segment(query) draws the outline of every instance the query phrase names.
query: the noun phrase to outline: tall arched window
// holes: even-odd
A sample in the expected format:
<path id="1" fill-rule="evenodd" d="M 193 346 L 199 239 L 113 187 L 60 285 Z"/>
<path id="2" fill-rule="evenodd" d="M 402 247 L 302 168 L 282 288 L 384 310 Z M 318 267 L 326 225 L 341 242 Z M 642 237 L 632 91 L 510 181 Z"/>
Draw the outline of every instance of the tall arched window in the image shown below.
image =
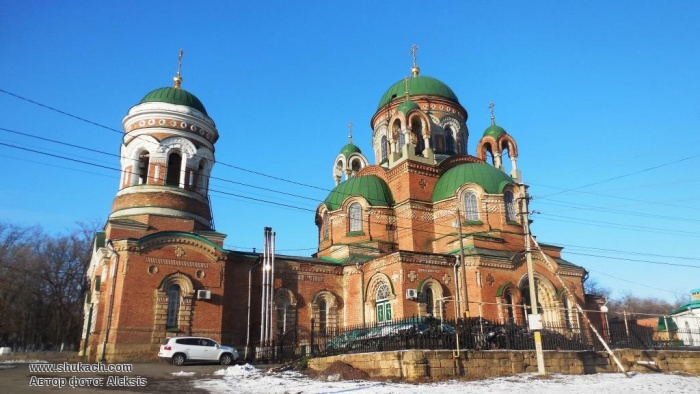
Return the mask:
<path id="1" fill-rule="evenodd" d="M 515 317 L 514 313 L 515 309 L 514 304 L 514 298 L 510 289 L 504 294 L 505 308 L 505 324 L 511 324 L 515 323 Z"/>
<path id="2" fill-rule="evenodd" d="M 464 195 L 464 207 L 465 217 L 467 221 L 479 221 L 479 212 L 478 207 L 477 198 L 476 194 L 472 191 L 467 191 Z"/>
<path id="3" fill-rule="evenodd" d="M 387 144 L 388 144 L 386 136 L 382 136 L 380 142 L 380 147 L 381 161 L 383 162 L 388 159 L 387 158 Z"/>
<path id="4" fill-rule="evenodd" d="M 329 224 L 330 226 L 329 220 L 329 216 L 328 212 L 324 212 L 323 217 L 322 230 L 322 234 L 323 240 L 327 240 L 329 236 Z"/>
<path id="5" fill-rule="evenodd" d="M 445 130 L 446 149 L 447 153 L 452 154 L 456 153 L 455 152 L 455 141 L 452 130 L 450 127 L 446 127 Z"/>
<path id="6" fill-rule="evenodd" d="M 513 194 L 511 192 L 507 191 L 505 192 L 504 193 L 504 200 L 506 212 L 506 220 L 509 221 L 515 221 L 515 211 Z"/>
<path id="7" fill-rule="evenodd" d="M 398 145 L 398 151 L 400 155 L 402 152 L 402 148 L 405 144 L 405 135 L 403 132 L 399 132 Z"/>
<path id="8" fill-rule="evenodd" d="M 327 303 L 324 299 L 320 300 L 318 308 L 319 308 L 319 331 L 322 335 L 326 333 L 328 326 L 328 312 Z"/>
<path id="9" fill-rule="evenodd" d="M 138 176 L 138 184 L 147 184 L 148 179 L 149 161 L 150 157 L 149 152 L 145 151 L 139 154 L 138 163 L 138 168 L 137 172 Z"/>
<path id="10" fill-rule="evenodd" d="M 433 293 L 432 288 L 428 286 L 423 291 L 425 297 L 426 309 L 426 314 L 430 315 L 434 315 L 434 297 Z"/>
<path id="11" fill-rule="evenodd" d="M 419 118 L 414 118 L 411 124 L 412 128 L 412 132 L 415 136 L 416 140 L 415 155 L 422 155 L 425 148 L 425 142 L 422 135 L 422 124 Z"/>
<path id="12" fill-rule="evenodd" d="M 351 204 L 349 209 L 350 223 L 350 227 L 349 231 L 353 232 L 354 231 L 362 231 L 362 206 L 358 203 Z"/>
<path id="13" fill-rule="evenodd" d="M 277 335 L 281 335 L 285 333 L 287 329 L 288 325 L 287 317 L 287 313 L 289 306 L 289 300 L 285 297 L 279 297 L 275 300 L 276 318 L 276 329 Z"/>
<path id="14" fill-rule="evenodd" d="M 178 328 L 178 322 L 181 290 L 179 285 L 174 284 L 169 287 L 167 291 L 168 303 L 166 325 L 166 329 L 174 328 Z"/>
<path id="15" fill-rule="evenodd" d="M 392 317 L 392 313 L 391 304 L 389 303 L 390 289 L 388 284 L 382 283 L 377 290 L 375 301 L 376 301 L 376 313 L 377 323 L 379 323 L 391 321 Z"/>
<path id="16" fill-rule="evenodd" d="M 181 166 L 182 162 L 182 158 L 180 154 L 176 152 L 174 152 L 169 155 L 168 159 L 167 168 L 166 185 L 179 186 L 180 182 Z"/>

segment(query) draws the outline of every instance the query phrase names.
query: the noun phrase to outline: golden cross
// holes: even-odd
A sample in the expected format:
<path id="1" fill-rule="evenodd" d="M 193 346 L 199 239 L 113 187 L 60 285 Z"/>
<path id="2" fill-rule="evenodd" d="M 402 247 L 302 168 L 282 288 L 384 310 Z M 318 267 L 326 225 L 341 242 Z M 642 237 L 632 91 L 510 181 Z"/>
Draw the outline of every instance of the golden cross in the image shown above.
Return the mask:
<path id="1" fill-rule="evenodd" d="M 413 60 L 413 67 L 416 67 L 417 65 L 417 54 L 418 46 L 414 44 L 411 49 L 410 54 L 412 56 Z"/>

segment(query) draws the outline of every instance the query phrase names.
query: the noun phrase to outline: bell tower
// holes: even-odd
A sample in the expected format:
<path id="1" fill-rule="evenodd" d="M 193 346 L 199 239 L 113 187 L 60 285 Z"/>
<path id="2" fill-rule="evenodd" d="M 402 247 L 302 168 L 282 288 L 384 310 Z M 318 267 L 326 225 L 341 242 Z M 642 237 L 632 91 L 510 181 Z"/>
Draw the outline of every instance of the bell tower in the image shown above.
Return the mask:
<path id="1" fill-rule="evenodd" d="M 183 79 L 181 75 L 183 53 L 181 49 L 173 86 L 156 89 L 146 95 L 141 101 L 131 108 L 123 120 L 124 135 L 121 150 L 121 175 L 118 192 L 114 200 L 108 222 L 111 227 L 148 233 L 162 231 L 214 231 L 214 225 L 208 191 L 210 175 L 214 164 L 214 145 L 219 136 L 215 124 L 198 98 L 181 87 Z"/>

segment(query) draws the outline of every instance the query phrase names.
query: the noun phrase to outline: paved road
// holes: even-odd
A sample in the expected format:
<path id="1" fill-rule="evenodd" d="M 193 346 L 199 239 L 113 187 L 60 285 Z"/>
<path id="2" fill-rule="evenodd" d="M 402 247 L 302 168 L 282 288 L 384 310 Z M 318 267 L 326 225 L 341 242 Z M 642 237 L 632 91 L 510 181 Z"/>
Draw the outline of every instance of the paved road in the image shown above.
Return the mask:
<path id="1" fill-rule="evenodd" d="M 129 393 L 188 393 L 203 394 L 207 391 L 194 389 L 191 384 L 191 380 L 205 378 L 221 378 L 212 373 L 224 367 L 217 365 L 187 365 L 178 367 L 162 362 L 123 364 L 131 366 L 131 372 L 44 372 L 30 371 L 30 364 L 26 362 L 18 363 L 0 364 L 0 393 L 52 393 L 56 392 L 71 393 L 108 393 L 112 394 Z M 76 362 L 68 362 L 69 368 L 75 368 Z M 191 371 L 195 375 L 184 375 Z M 63 365 L 63 360 L 56 363 Z M 172 375 L 177 372 L 184 374 Z"/>

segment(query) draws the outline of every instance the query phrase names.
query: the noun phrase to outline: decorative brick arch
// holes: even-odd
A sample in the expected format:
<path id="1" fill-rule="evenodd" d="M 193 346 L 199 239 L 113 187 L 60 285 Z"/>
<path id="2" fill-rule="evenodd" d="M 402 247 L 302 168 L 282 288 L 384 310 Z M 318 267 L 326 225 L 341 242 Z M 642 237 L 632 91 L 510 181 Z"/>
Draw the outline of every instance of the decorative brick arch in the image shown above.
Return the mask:
<path id="1" fill-rule="evenodd" d="M 396 299 L 396 296 L 392 281 L 386 274 L 380 273 L 375 273 L 370 279 L 366 288 L 365 297 L 364 301 L 366 305 L 374 306 L 376 302 L 376 293 L 380 286 L 385 283 L 389 286 L 390 294 L 388 298 L 390 300 Z"/>
<path id="2" fill-rule="evenodd" d="M 325 334 L 332 334 L 336 333 L 339 326 L 339 317 L 338 311 L 340 307 L 339 297 L 327 290 L 321 290 L 313 296 L 310 305 L 312 318 L 314 322 L 313 330 Z M 325 311 L 320 308 L 325 302 Z"/>
<path id="3" fill-rule="evenodd" d="M 276 335 L 280 336 L 289 331 L 297 329 L 297 299 L 293 292 L 286 288 L 278 288 L 275 292 L 273 297 L 274 313 L 274 320 L 273 325 L 275 328 Z"/>
<path id="4" fill-rule="evenodd" d="M 172 336 L 175 331 L 178 335 L 182 333 L 191 334 L 191 326 L 192 308 L 195 291 L 192 279 L 188 275 L 178 271 L 163 278 L 154 292 L 154 326 L 152 338 L 154 344 L 157 345 L 168 335 Z M 166 329 L 168 306 L 168 296 L 167 292 L 171 285 L 178 285 L 180 288 L 180 299 L 178 316 L 177 321 L 177 331 L 173 330 L 169 332 Z"/>
<path id="5" fill-rule="evenodd" d="M 444 313 L 444 304 L 441 304 L 438 300 L 444 297 L 444 293 L 445 293 L 443 285 L 436 279 L 431 276 L 420 282 L 417 288 L 417 291 L 422 294 L 418 304 L 419 310 L 419 314 L 423 316 L 427 315 L 432 309 L 432 315 L 436 315 L 440 316 L 440 312 Z M 429 289 L 432 294 L 432 308 L 427 304 L 431 301 L 426 296 L 426 291 Z M 438 310 L 442 306 L 442 311 Z"/>

